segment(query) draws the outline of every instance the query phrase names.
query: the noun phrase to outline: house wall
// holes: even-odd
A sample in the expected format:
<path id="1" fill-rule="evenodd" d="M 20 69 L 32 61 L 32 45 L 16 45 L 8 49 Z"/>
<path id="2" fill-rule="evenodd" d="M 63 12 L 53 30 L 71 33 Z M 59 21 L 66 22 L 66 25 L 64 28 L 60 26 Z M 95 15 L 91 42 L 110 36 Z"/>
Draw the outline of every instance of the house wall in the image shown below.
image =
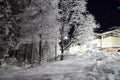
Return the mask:
<path id="1" fill-rule="evenodd" d="M 104 48 L 100 51 L 103 52 L 108 53 L 112 53 L 116 52 L 116 49 L 118 48 L 114 48 L 108 47 L 110 48 Z"/>
<path id="2" fill-rule="evenodd" d="M 102 43 L 102 47 L 101 45 L 102 48 L 112 47 L 112 37 L 105 37 L 107 38 L 103 38 L 101 39 Z"/>
<path id="3" fill-rule="evenodd" d="M 118 37 L 107 37 L 109 38 L 104 38 L 102 41 L 102 52 L 104 52 L 111 53 L 116 52 L 117 49 L 120 48 L 120 38 Z"/>
<path id="4" fill-rule="evenodd" d="M 92 41 L 88 42 L 91 44 L 88 44 L 83 45 L 80 47 L 81 53 L 84 53 L 88 50 L 99 51 L 109 53 L 116 52 L 117 49 L 120 48 L 120 38 L 118 37 L 109 37 L 103 38 L 102 36 L 102 39 L 96 39 Z M 91 47 L 89 49 L 87 46 L 88 45 Z M 102 49 L 102 50 L 101 51 L 101 49 Z"/>
<path id="5" fill-rule="evenodd" d="M 111 43 L 112 47 L 120 47 L 120 37 L 112 37 L 111 39 Z"/>

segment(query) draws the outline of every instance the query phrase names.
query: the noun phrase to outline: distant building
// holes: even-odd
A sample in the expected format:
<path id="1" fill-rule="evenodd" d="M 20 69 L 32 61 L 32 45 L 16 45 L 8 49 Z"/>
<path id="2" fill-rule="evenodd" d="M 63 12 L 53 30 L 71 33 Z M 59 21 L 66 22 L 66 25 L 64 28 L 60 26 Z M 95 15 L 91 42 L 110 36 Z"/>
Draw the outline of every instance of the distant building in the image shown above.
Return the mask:
<path id="1" fill-rule="evenodd" d="M 96 51 L 101 52 L 111 53 L 116 52 L 116 49 L 117 51 L 120 47 L 120 29 L 113 29 L 115 30 L 111 30 L 103 33 L 97 33 L 95 34 L 96 38 L 93 40 L 86 43 L 88 44 L 80 45 L 78 44 L 71 47 L 69 51 L 70 51 L 70 53 L 73 51 L 77 51 L 75 53 L 82 53 L 82 54 L 86 52 L 87 51 L 94 51 L 92 52 Z M 77 50 L 76 49 L 77 47 Z"/>
<path id="2" fill-rule="evenodd" d="M 97 45 L 95 47 L 99 49 L 99 51 L 105 52 L 109 53 L 114 52 L 119 48 L 120 48 L 120 29 L 116 29 L 114 30 L 108 31 L 98 35 L 95 35 L 98 37 L 93 41 L 94 45 Z"/>

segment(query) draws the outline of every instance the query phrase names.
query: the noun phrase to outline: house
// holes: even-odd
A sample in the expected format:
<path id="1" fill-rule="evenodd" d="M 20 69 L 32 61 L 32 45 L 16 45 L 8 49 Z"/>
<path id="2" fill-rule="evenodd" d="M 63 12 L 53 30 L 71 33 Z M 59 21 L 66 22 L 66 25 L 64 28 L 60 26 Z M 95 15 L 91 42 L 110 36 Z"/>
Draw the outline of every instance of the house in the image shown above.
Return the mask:
<path id="1" fill-rule="evenodd" d="M 118 28 L 113 30 L 112 30 L 102 33 L 97 33 L 95 34 L 96 38 L 94 40 L 90 41 L 85 44 L 82 45 L 76 44 L 70 48 L 69 52 L 72 53 L 78 53 L 83 54 L 87 51 L 93 51 L 94 52 L 95 51 L 109 53 L 113 53 L 117 51 L 120 47 L 120 29 Z M 75 51 L 77 52 L 74 52 Z"/>
<path id="2" fill-rule="evenodd" d="M 116 50 L 120 48 L 120 29 L 113 29 L 115 30 L 108 31 L 101 34 L 97 35 L 95 40 L 93 40 L 93 45 L 95 45 L 95 48 L 99 49 L 99 51 L 105 52 L 109 53 L 116 52 Z"/>

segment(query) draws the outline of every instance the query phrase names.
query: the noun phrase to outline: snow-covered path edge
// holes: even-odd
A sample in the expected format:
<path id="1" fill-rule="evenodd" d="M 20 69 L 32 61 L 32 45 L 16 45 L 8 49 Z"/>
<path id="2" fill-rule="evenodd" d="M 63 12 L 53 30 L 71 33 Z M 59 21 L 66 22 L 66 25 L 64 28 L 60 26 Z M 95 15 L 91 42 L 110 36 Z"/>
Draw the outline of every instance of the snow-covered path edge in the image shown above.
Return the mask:
<path id="1" fill-rule="evenodd" d="M 59 61 L 51 63 L 47 65 L 45 65 L 35 68 L 28 69 L 15 71 L 7 73 L 0 75 L 0 80 L 70 80 L 66 78 L 69 78 L 71 79 L 74 78 L 78 79 L 79 78 L 81 78 L 83 80 L 85 78 L 85 73 L 87 72 L 84 72 L 84 68 L 86 67 L 90 67 L 95 65 L 96 63 L 95 61 L 91 61 L 77 60 L 66 60 L 62 61 Z M 83 79 L 82 78 L 83 76 Z M 74 79 L 73 79 L 74 80 L 76 80 Z"/>

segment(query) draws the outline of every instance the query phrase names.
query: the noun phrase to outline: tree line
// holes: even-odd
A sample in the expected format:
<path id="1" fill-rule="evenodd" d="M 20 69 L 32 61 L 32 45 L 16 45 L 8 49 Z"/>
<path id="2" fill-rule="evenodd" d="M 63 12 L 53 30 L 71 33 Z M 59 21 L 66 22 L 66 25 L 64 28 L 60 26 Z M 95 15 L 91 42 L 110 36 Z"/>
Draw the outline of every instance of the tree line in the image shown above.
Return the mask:
<path id="1" fill-rule="evenodd" d="M 60 60 L 64 60 L 64 51 L 69 48 L 72 44 L 77 43 L 83 44 L 90 40 L 94 38 L 94 29 L 99 27 L 98 23 L 97 25 L 93 15 L 89 13 L 86 6 L 88 1 L 84 0 L 1 0 L 0 3 L 0 58 L 1 62 L 6 62 L 11 60 L 8 59 L 19 61 L 15 64 L 26 62 L 26 64 L 29 63 L 33 67 L 35 63 L 40 64 L 44 63 L 53 58 L 56 60 L 56 56 L 58 56 L 58 52 L 61 51 L 60 56 Z M 67 44 L 65 44 L 65 37 L 68 37 L 68 41 Z"/>

